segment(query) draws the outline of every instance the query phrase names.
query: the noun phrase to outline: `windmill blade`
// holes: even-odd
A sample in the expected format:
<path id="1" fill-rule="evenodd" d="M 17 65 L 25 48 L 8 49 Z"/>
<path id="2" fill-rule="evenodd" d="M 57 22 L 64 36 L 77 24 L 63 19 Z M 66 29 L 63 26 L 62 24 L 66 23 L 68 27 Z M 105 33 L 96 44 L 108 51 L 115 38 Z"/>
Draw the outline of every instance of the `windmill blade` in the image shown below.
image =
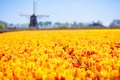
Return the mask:
<path id="1" fill-rule="evenodd" d="M 36 10 L 36 4 L 34 0 L 33 5 L 33 14 L 35 14 Z"/>
<path id="2" fill-rule="evenodd" d="M 40 18 L 43 17 L 50 17 L 47 15 L 35 15 Z"/>
<path id="3" fill-rule="evenodd" d="M 30 17 L 32 15 L 28 15 L 20 14 L 20 16 Z"/>

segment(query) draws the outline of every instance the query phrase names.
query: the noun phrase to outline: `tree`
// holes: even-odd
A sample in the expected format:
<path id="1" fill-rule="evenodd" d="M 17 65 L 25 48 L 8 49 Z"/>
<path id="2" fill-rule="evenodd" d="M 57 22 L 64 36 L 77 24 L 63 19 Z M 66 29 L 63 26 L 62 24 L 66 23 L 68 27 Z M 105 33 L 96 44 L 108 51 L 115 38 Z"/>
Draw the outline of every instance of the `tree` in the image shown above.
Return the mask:
<path id="1" fill-rule="evenodd" d="M 42 29 L 44 25 L 44 22 L 39 22 L 38 24 Z"/>
<path id="2" fill-rule="evenodd" d="M 3 29 L 3 25 L 4 26 L 1 22 L 0 24 L 0 29 Z"/>
<path id="3" fill-rule="evenodd" d="M 93 22 L 88 26 L 93 27 L 104 27 L 104 26 L 101 21 L 96 21 L 98 22 Z"/>
<path id="4" fill-rule="evenodd" d="M 75 20 L 72 25 L 72 28 L 76 28 L 77 26 L 77 22 Z"/>
<path id="5" fill-rule="evenodd" d="M 52 22 L 51 21 L 48 21 L 44 22 L 44 24 L 47 28 L 48 27 L 52 25 Z"/>
<path id="6" fill-rule="evenodd" d="M 6 27 L 6 23 L 2 21 L 0 21 L 0 29 L 5 29 Z"/>
<path id="7" fill-rule="evenodd" d="M 55 22 L 54 25 L 56 27 L 58 27 L 62 25 L 63 24 L 59 22 Z"/>
<path id="8" fill-rule="evenodd" d="M 80 26 L 78 27 L 84 27 L 85 26 L 84 23 L 80 22 L 78 25 Z"/>
<path id="9" fill-rule="evenodd" d="M 57 27 L 60 29 L 66 29 L 70 28 L 66 25 L 62 25 L 62 26 Z"/>
<path id="10" fill-rule="evenodd" d="M 117 27 L 115 28 L 120 27 L 120 20 L 118 19 L 114 19 L 111 23 L 109 27 Z"/>

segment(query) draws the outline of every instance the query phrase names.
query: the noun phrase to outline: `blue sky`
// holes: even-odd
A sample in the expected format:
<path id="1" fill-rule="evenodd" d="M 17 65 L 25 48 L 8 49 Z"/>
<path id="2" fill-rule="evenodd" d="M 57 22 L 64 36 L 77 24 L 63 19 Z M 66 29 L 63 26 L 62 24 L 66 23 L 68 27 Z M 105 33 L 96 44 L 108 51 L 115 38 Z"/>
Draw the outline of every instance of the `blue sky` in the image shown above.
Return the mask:
<path id="1" fill-rule="evenodd" d="M 47 18 L 39 18 L 38 21 L 44 21 L 61 22 L 75 22 L 73 21 L 88 23 L 94 21 L 96 21 L 101 20 L 104 25 L 109 25 L 110 23 L 113 19 L 120 19 L 120 0 L 34 0 L 36 3 L 36 14 L 41 15 L 48 15 L 51 17 Z M 33 0 L 0 0 L 0 20 L 2 20 L 9 23 L 16 23 L 14 24 L 21 23 L 29 23 L 29 19 L 28 17 L 20 16 L 20 14 L 31 15 L 33 12 L 32 8 L 33 6 Z"/>

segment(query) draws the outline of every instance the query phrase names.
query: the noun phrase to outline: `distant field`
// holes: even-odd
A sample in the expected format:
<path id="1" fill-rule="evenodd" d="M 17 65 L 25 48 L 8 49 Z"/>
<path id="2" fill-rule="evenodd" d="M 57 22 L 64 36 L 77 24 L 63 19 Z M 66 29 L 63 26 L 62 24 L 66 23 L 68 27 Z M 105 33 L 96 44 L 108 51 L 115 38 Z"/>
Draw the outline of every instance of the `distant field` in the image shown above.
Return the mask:
<path id="1" fill-rule="evenodd" d="M 32 30 L 22 31 L 8 32 L 0 34 L 0 80 L 25 80 L 23 79 L 30 80 L 119 80 L 120 78 L 120 29 L 98 29 L 100 30 L 95 29 L 91 30 Z"/>

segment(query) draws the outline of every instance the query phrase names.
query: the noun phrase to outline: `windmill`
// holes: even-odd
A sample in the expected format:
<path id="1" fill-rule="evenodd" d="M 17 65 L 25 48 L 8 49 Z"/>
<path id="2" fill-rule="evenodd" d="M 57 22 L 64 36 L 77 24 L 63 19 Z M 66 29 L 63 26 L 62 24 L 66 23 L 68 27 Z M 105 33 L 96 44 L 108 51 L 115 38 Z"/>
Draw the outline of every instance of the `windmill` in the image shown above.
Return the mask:
<path id="1" fill-rule="evenodd" d="M 29 29 L 38 29 L 39 28 L 38 25 L 37 18 L 40 17 L 38 18 L 46 17 L 50 17 L 47 15 L 36 15 L 35 12 L 35 2 L 33 2 L 33 14 L 31 15 L 22 15 L 20 16 L 25 16 L 30 18 Z"/>

